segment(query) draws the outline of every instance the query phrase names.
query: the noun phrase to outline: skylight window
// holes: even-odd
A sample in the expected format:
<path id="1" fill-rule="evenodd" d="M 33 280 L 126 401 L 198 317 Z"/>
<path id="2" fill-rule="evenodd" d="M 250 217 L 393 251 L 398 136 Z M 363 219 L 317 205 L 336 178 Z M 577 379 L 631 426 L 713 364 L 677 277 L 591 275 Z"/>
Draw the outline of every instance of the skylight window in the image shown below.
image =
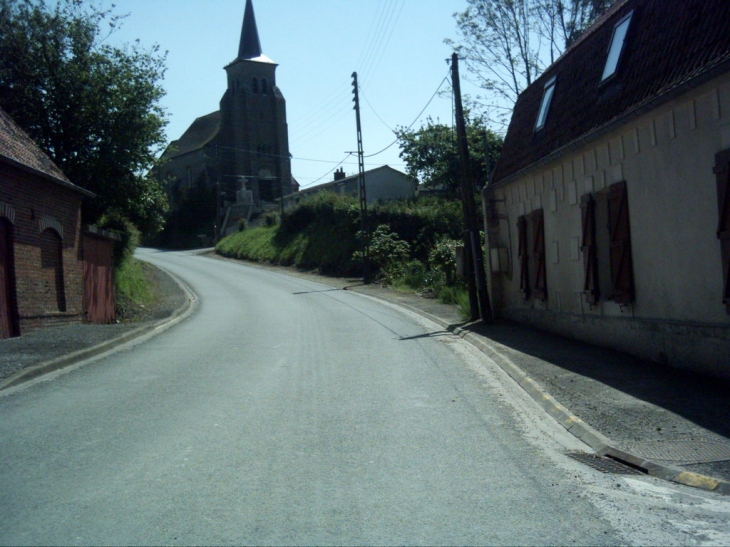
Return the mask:
<path id="1" fill-rule="evenodd" d="M 541 104 L 535 128 L 535 131 L 539 131 L 544 127 L 555 87 L 556 77 L 554 76 L 545 83 Z"/>
<path id="2" fill-rule="evenodd" d="M 602 77 L 602 81 L 613 75 L 617 70 L 622 51 L 623 51 L 625 40 L 628 30 L 633 12 L 631 12 L 616 24 L 614 28 L 607 58 Z"/>

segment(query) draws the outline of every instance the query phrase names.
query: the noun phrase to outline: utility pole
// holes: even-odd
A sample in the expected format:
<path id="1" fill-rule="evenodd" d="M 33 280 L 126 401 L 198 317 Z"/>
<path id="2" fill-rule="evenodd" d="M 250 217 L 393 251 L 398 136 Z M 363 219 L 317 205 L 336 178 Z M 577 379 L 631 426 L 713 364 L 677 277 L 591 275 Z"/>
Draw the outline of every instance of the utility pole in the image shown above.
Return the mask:
<path id="1" fill-rule="evenodd" d="M 470 167 L 468 146 L 461 95 L 458 62 L 458 53 L 453 53 L 451 60 L 452 82 L 455 105 L 455 118 L 460 164 L 460 184 L 465 225 L 465 247 L 467 279 L 469 290 L 471 319 L 475 320 L 479 317 L 486 322 L 492 322 L 492 310 L 487 287 L 483 252 L 474 199 L 473 182 Z"/>
<path id="2" fill-rule="evenodd" d="M 358 85 L 357 72 L 352 72 L 353 84 L 353 95 L 354 109 L 356 113 L 356 118 L 358 149 L 358 175 L 359 197 L 361 225 L 363 264 L 363 282 L 367 284 L 370 280 L 369 247 L 369 236 L 367 222 L 367 201 L 364 171 L 364 154 L 363 149 Z"/>

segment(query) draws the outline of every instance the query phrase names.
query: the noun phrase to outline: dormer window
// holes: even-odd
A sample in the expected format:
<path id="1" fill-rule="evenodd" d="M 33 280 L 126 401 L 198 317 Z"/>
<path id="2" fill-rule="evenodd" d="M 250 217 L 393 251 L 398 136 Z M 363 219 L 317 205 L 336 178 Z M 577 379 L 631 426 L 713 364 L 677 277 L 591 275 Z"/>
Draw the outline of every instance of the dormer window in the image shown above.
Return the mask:
<path id="1" fill-rule="evenodd" d="M 257 78 L 253 78 L 252 83 L 252 89 L 253 93 L 258 94 L 259 91 L 258 86 L 258 80 Z"/>
<path id="2" fill-rule="evenodd" d="M 556 81 L 556 77 L 554 76 L 545 83 L 542 100 L 535 127 L 535 131 L 539 131 L 544 127 L 554 92 Z"/>
<path id="3" fill-rule="evenodd" d="M 614 74 L 617 70 L 621 56 L 633 12 L 630 12 L 614 26 L 613 34 L 609 48 L 608 54 L 601 81 L 605 80 Z"/>

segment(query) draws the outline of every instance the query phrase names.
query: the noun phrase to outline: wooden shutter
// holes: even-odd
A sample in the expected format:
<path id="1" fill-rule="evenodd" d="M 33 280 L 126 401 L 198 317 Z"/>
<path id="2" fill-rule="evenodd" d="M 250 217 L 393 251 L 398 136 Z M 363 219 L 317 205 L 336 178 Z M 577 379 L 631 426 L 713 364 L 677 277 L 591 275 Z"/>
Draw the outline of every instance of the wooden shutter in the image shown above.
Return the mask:
<path id="1" fill-rule="evenodd" d="M 582 237 L 581 248 L 583 257 L 584 269 L 584 276 L 583 291 L 587 302 L 592 305 L 596 304 L 600 298 L 596 233 L 596 202 L 591 194 L 587 194 L 581 197 L 582 223 Z"/>
<path id="2" fill-rule="evenodd" d="M 717 187 L 719 219 L 717 232 L 717 236 L 720 241 L 723 272 L 723 289 L 722 300 L 726 307 L 728 314 L 730 314 L 730 150 L 726 150 L 716 154 L 716 162 L 714 170 L 716 177 Z"/>
<path id="3" fill-rule="evenodd" d="M 546 258 L 545 247 L 544 224 L 544 218 L 543 209 L 532 212 L 533 244 L 533 254 L 535 266 L 534 285 L 534 296 L 540 300 L 547 300 L 547 294 Z"/>
<path id="4" fill-rule="evenodd" d="M 529 254 L 527 240 L 527 220 L 525 216 L 520 216 L 517 223 L 518 229 L 518 255 L 520 262 L 520 289 L 525 299 L 529 298 L 530 294 L 529 261 Z"/>
<path id="5" fill-rule="evenodd" d="M 613 290 L 611 299 L 620 304 L 628 304 L 634 301 L 634 290 L 632 257 L 628 203 L 628 198 L 626 182 L 622 181 L 609 187 L 608 205 L 609 211 L 610 246 L 610 264 Z"/>

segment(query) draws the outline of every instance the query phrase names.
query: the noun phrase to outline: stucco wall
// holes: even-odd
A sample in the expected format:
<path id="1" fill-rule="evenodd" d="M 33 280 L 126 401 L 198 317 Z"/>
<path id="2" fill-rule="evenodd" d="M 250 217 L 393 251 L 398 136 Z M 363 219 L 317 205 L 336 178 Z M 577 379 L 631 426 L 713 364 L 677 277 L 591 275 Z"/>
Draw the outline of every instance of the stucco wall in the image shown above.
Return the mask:
<path id="1" fill-rule="evenodd" d="M 484 205 L 499 214 L 498 229 L 490 233 L 490 247 L 508 249 L 504 273 L 492 273 L 492 288 L 503 315 L 554 330 L 566 335 L 617 348 L 677 366 L 709 370 L 730 377 L 730 318 L 722 302 L 722 269 L 720 245 L 716 235 L 718 216 L 716 183 L 713 171 L 716 153 L 730 147 L 730 76 L 724 76 L 632 121 L 612 133 L 493 191 L 493 202 Z M 599 195 L 611 185 L 624 180 L 627 185 L 636 302 L 624 307 L 603 298 L 594 307 L 587 304 L 583 291 L 583 257 L 580 249 L 582 229 L 580 199 L 586 193 Z M 539 208 L 544 210 L 548 298 L 545 302 L 523 299 L 520 290 L 516 218 Z M 597 224 L 597 232 L 608 228 Z"/>

